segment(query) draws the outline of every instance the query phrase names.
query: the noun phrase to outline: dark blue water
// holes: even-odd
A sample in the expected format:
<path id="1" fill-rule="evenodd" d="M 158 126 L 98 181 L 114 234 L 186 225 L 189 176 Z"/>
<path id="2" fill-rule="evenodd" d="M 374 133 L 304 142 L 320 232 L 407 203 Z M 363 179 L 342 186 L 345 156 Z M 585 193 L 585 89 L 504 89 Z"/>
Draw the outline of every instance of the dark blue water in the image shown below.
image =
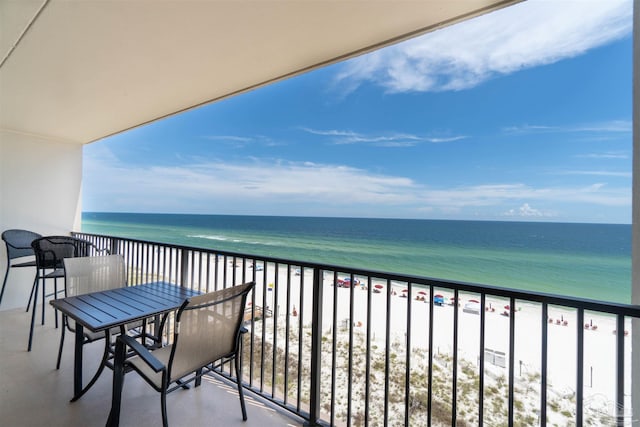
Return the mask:
<path id="1" fill-rule="evenodd" d="M 631 284 L 631 225 L 423 220 L 199 215 L 101 213 L 83 213 L 83 231 L 252 254 L 441 278 L 620 302 L 630 302 Z"/>

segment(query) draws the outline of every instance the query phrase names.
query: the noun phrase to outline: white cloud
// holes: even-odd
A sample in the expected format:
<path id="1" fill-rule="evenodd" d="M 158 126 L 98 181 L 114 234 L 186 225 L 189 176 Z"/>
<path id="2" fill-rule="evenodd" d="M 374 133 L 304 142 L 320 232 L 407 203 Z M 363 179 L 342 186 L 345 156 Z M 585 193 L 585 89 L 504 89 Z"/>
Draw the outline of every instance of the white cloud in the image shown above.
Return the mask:
<path id="1" fill-rule="evenodd" d="M 615 134 L 626 133 L 631 134 L 632 130 L 632 122 L 625 120 L 611 120 L 611 121 L 574 125 L 557 126 L 539 125 L 531 125 L 527 124 L 516 126 L 510 126 L 502 129 L 503 133 L 511 134 L 562 133 L 587 133 L 610 134 Z"/>
<path id="2" fill-rule="evenodd" d="M 592 153 L 575 156 L 580 158 L 601 159 L 628 159 L 630 158 L 629 154 L 620 152 L 608 152 L 604 153 Z"/>
<path id="3" fill-rule="evenodd" d="M 348 61 L 336 81 L 345 93 L 349 93 L 366 81 L 382 86 L 390 93 L 460 90 L 471 88 L 493 77 L 533 67 L 552 63 L 579 55 L 589 50 L 628 36 L 632 30 L 632 0 L 578 0 L 568 1 L 530 0 L 507 8 L 427 34 L 421 37 Z"/>
<path id="4" fill-rule="evenodd" d="M 469 217 L 477 209 L 492 213 L 497 218 L 515 204 L 525 206 L 513 214 L 534 216 L 536 211 L 531 203 L 542 206 L 554 206 L 554 210 L 572 209 L 578 219 L 580 209 L 630 207 L 632 190 L 626 187 L 612 187 L 599 183 L 584 186 L 538 187 L 517 183 L 490 184 L 444 188 L 419 184 L 406 177 L 371 173 L 367 170 L 336 164 L 321 164 L 310 162 L 295 163 L 282 160 L 252 160 L 234 164 L 220 161 L 198 162 L 173 166 L 149 166 L 145 167 L 123 164 L 104 147 L 85 156 L 85 208 L 89 211 L 178 212 L 243 214 L 334 215 L 338 212 L 344 215 L 359 216 L 428 217 Z"/>
<path id="5" fill-rule="evenodd" d="M 537 209 L 532 208 L 528 203 L 525 203 L 517 209 L 510 209 L 502 215 L 509 217 L 551 217 L 555 215 L 543 212 Z"/>
<path id="6" fill-rule="evenodd" d="M 404 133 L 391 133 L 383 135 L 368 135 L 347 130 L 320 130 L 308 128 L 301 129 L 314 135 L 327 136 L 331 137 L 334 144 L 364 144 L 383 147 L 403 147 L 414 146 L 420 143 L 441 143 L 452 142 L 467 138 L 468 137 L 462 135 L 452 136 L 422 136 Z"/>
<path id="7" fill-rule="evenodd" d="M 612 171 L 596 170 L 591 171 L 565 171 L 557 174 L 562 175 L 573 175 L 596 176 L 608 176 L 613 177 L 632 178 L 632 172 L 620 172 Z"/>
<path id="8" fill-rule="evenodd" d="M 204 139 L 220 141 L 231 142 L 249 142 L 253 141 L 253 138 L 248 137 L 244 136 L 226 135 L 207 135 L 203 137 Z"/>
<path id="9" fill-rule="evenodd" d="M 494 206 L 526 200 L 533 200 L 557 205 L 572 204 L 584 204 L 614 207 L 631 206 L 631 188 L 620 187 L 610 188 L 600 182 L 592 185 L 574 187 L 570 186 L 562 187 L 534 187 L 523 184 L 490 184 L 443 189 L 432 189 L 424 192 L 424 199 L 426 206 L 442 206 L 462 208 Z"/>

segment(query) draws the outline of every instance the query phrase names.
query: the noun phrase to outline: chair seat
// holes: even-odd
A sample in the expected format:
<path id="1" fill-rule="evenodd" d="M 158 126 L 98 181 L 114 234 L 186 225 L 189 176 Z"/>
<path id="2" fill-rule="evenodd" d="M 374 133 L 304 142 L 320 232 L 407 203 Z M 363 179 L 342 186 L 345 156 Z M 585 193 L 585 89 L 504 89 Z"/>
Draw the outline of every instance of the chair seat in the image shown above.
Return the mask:
<path id="1" fill-rule="evenodd" d="M 62 268 L 58 268 L 53 271 L 43 276 L 45 279 L 52 278 L 64 278 L 65 276 L 65 270 Z"/>
<path id="2" fill-rule="evenodd" d="M 17 267 L 36 267 L 37 265 L 35 260 L 33 261 L 24 262 L 12 264 L 11 265 L 12 268 Z"/>
<path id="3" fill-rule="evenodd" d="M 127 360 L 127 363 L 131 365 L 142 374 L 142 376 L 152 381 L 154 386 L 158 389 L 162 389 L 162 372 L 156 373 L 140 356 L 134 356 Z M 152 355 L 160 361 L 164 366 L 168 366 L 171 353 L 172 345 L 168 345 L 159 349 L 152 351 Z M 174 373 L 173 377 L 180 377 Z M 189 372 L 187 370 L 183 375 Z"/>

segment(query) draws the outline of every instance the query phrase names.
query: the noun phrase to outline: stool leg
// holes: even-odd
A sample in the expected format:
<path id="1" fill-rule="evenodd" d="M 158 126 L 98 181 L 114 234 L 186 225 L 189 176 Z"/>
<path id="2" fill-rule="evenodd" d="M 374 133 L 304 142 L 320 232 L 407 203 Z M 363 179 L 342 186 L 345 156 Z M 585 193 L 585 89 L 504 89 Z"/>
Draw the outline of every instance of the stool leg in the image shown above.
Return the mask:
<path id="1" fill-rule="evenodd" d="M 42 305 L 41 324 L 44 325 L 45 319 L 45 310 L 46 290 L 46 285 L 45 278 L 42 278 Z"/>
<path id="2" fill-rule="evenodd" d="M 29 336 L 28 343 L 28 351 L 31 351 L 33 335 L 34 326 L 36 311 L 36 307 L 38 288 L 39 275 L 36 275 L 36 277 L 34 281 L 34 288 L 35 292 L 34 296 L 31 320 Z"/>
<path id="3" fill-rule="evenodd" d="M 35 291 L 36 286 L 36 282 L 34 279 L 34 285 L 33 283 L 32 287 L 28 303 L 26 310 L 26 312 L 28 312 L 31 305 L 32 299 L 34 299 L 34 289 Z M 38 274 L 36 272 L 36 281 L 37 279 Z M 35 304 L 35 300 L 34 300 L 34 304 Z"/>
<path id="4" fill-rule="evenodd" d="M 57 287 L 57 278 L 54 278 L 54 299 L 57 299 L 57 292 L 58 294 Z M 58 311 L 56 310 L 54 310 L 55 323 L 55 327 L 57 330 L 58 326 Z"/>
<path id="5" fill-rule="evenodd" d="M 2 288 L 0 292 L 0 304 L 1 304 L 7 281 L 9 273 L 10 267 L 11 267 L 9 262 L 8 261 L 6 271 L 3 282 Z"/>

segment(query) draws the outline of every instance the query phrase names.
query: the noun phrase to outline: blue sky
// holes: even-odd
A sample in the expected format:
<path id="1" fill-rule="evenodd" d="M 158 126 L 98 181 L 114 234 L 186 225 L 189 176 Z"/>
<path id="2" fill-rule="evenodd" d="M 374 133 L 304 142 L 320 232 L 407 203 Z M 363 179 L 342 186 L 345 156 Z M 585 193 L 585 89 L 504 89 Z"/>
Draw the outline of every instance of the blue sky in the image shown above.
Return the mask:
<path id="1" fill-rule="evenodd" d="M 84 151 L 83 211 L 323 216 L 631 223 L 632 1 L 529 1 L 360 57 L 159 121 L 85 146 Z"/>

